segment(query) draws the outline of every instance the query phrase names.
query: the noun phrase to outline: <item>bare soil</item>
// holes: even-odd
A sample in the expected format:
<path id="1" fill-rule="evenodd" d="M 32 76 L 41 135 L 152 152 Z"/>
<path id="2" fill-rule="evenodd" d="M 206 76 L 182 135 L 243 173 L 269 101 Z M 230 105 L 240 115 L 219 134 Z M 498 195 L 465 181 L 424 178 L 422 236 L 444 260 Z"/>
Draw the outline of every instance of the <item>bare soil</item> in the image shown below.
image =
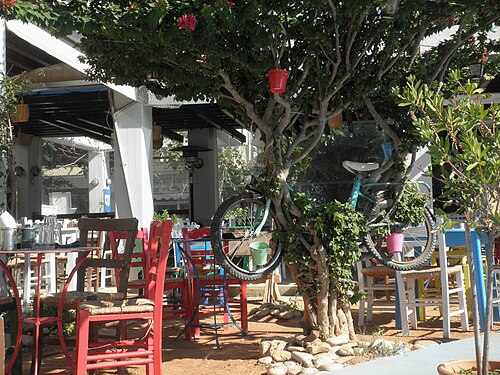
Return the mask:
<path id="1" fill-rule="evenodd" d="M 174 340 L 181 327 L 177 326 L 168 326 L 164 328 L 163 373 L 171 375 L 211 375 L 242 374 L 249 375 L 266 374 L 265 366 L 256 363 L 259 356 L 259 344 L 262 338 L 273 338 L 288 339 L 302 332 L 299 320 L 283 321 L 270 317 L 258 318 L 252 316 L 249 320 L 249 336 L 245 337 L 234 327 L 229 327 L 226 331 L 220 330 L 219 335 L 220 351 L 216 346 L 215 336 L 212 330 L 202 331 L 202 338 L 197 341 L 186 341 L 184 337 Z M 466 338 L 473 336 L 472 325 L 469 332 L 461 332 L 459 318 L 452 318 L 452 333 L 450 339 L 442 339 L 442 322 L 437 309 L 431 311 L 426 312 L 432 316 L 425 321 L 419 323 L 418 330 L 410 330 L 410 337 L 401 337 L 401 331 L 395 328 L 394 313 L 375 313 L 373 321 L 362 327 L 357 329 L 358 339 L 369 340 L 374 337 L 382 337 L 395 341 L 411 342 L 417 339 L 427 339 L 445 342 Z M 67 367 L 64 359 L 59 356 L 45 358 L 42 368 L 44 372 L 51 369 L 57 369 L 54 373 Z M 146 373 L 143 369 L 128 368 L 105 373 L 132 374 L 141 375 Z M 23 374 L 29 374 L 30 353 L 26 351 L 23 355 Z M 249 310 L 259 305 L 259 301 L 249 301 Z M 357 323 L 357 308 L 353 308 L 353 318 Z M 500 330 L 500 323 L 495 323 L 494 330 Z M 53 351 L 58 349 L 53 347 L 47 350 Z"/>

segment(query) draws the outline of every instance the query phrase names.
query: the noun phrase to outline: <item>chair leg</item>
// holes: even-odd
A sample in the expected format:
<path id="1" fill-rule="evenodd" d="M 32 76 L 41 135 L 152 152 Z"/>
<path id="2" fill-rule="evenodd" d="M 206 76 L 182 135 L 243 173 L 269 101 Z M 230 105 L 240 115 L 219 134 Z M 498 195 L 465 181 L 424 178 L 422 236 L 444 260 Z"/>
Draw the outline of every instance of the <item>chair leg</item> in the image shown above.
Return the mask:
<path id="1" fill-rule="evenodd" d="M 374 282 L 374 278 L 372 277 L 367 277 L 367 287 L 368 291 L 367 300 L 367 307 L 366 320 L 367 322 L 372 320 L 373 316 L 373 312 L 374 294 L 373 286 Z"/>
<path id="2" fill-rule="evenodd" d="M 248 333 L 248 321 L 247 300 L 247 286 L 245 281 L 241 281 L 240 296 L 240 301 L 241 321 L 241 325 L 243 330 Z"/>
<path id="3" fill-rule="evenodd" d="M 408 315 L 408 308 L 406 292 L 405 281 L 401 275 L 400 272 L 396 272 L 397 296 L 398 296 L 399 306 L 400 318 L 401 324 L 402 336 L 409 336 Z"/>
<path id="4" fill-rule="evenodd" d="M 418 320 L 416 302 L 416 289 L 415 284 L 416 284 L 415 280 L 410 280 L 406 283 L 407 287 L 407 294 L 408 308 L 410 309 L 409 314 L 410 320 L 410 324 L 413 329 L 417 329 L 418 327 Z"/>
<path id="5" fill-rule="evenodd" d="M 456 276 L 457 282 L 457 286 L 460 290 L 458 292 L 459 307 L 461 311 L 462 311 L 460 315 L 461 321 L 461 327 L 463 331 L 468 331 L 469 327 L 467 306 L 465 294 L 465 289 L 464 276 L 461 268 Z"/>
<path id="6" fill-rule="evenodd" d="M 76 361 L 76 370 L 75 375 L 87 375 L 87 357 L 88 353 L 89 333 L 90 326 L 89 319 L 89 312 L 82 310 L 77 313 L 77 322 L 76 324 L 77 330 Z"/>

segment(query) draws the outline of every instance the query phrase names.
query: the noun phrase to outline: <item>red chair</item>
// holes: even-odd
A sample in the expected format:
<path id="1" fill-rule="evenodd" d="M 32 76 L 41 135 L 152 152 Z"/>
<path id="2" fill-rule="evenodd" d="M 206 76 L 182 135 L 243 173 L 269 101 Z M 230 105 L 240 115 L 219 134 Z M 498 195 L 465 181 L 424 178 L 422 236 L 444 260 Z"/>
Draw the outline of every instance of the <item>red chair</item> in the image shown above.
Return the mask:
<path id="1" fill-rule="evenodd" d="M 189 231 L 187 228 L 183 228 L 183 239 L 190 241 L 185 243 L 185 249 L 196 267 L 199 279 L 198 288 L 195 288 L 191 301 L 192 306 L 196 306 L 196 316 L 191 317 L 194 338 L 200 338 L 200 328 L 213 328 L 216 333 L 221 326 L 225 328 L 233 324 L 246 335 L 248 331 L 247 296 L 246 282 L 226 275 L 221 268 L 216 262 L 210 244 L 210 228 L 202 228 Z M 240 297 L 238 302 L 233 299 L 229 299 L 229 285 L 235 285 L 240 287 Z M 214 323 L 206 324 L 200 324 L 200 315 L 214 315 Z M 241 316 L 241 328 L 236 322 L 233 316 L 233 312 L 239 312 Z M 217 322 L 216 314 L 223 314 L 223 325 Z M 197 284 L 193 281 L 192 285 Z"/>
<path id="2" fill-rule="evenodd" d="M 145 298 L 128 299 L 121 301 L 87 301 L 78 305 L 77 316 L 76 375 L 85 375 L 89 371 L 101 369 L 145 365 L 147 375 L 160 375 L 162 358 L 162 338 L 163 288 L 170 245 L 172 222 L 169 220 L 161 222 L 153 222 L 151 225 L 148 249 L 150 262 L 148 273 L 148 282 Z M 119 339 L 102 341 L 98 340 L 89 343 L 91 326 L 94 323 L 113 323 L 115 322 L 138 322 L 145 332 L 141 331 L 136 339 Z"/>

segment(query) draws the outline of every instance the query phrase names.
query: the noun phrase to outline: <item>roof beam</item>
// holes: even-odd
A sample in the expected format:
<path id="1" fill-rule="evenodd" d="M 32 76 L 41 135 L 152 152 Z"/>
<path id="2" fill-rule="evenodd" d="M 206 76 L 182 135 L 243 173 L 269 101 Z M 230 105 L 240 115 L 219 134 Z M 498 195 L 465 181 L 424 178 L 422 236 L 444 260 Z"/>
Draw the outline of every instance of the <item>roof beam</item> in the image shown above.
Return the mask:
<path id="1" fill-rule="evenodd" d="M 183 143 L 184 139 L 184 137 L 180 134 L 168 129 L 162 127 L 162 134 L 166 136 L 168 138 L 178 142 Z"/>
<path id="2" fill-rule="evenodd" d="M 242 143 L 245 143 L 246 139 L 246 136 L 234 128 L 217 122 L 211 115 L 205 112 L 203 113 L 197 112 L 196 115 L 208 123 L 215 127 L 219 129 L 222 129 L 237 139 Z"/>

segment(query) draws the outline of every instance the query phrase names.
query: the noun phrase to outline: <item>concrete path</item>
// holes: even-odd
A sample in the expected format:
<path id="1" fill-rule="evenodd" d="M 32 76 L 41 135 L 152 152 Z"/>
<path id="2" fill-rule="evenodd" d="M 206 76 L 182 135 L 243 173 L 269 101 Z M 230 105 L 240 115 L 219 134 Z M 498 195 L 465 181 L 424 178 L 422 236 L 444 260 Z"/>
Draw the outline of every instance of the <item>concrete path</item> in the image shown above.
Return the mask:
<path id="1" fill-rule="evenodd" d="M 332 375 L 357 375 L 361 374 L 370 375 L 433 375 L 437 374 L 436 368 L 440 363 L 451 360 L 462 359 L 471 359 L 475 358 L 474 345 L 474 338 L 459 340 L 410 352 L 408 354 L 391 357 L 386 357 L 356 365 L 351 366 L 331 372 Z M 490 358 L 498 360 L 500 357 L 500 333 L 496 332 L 490 334 Z"/>

